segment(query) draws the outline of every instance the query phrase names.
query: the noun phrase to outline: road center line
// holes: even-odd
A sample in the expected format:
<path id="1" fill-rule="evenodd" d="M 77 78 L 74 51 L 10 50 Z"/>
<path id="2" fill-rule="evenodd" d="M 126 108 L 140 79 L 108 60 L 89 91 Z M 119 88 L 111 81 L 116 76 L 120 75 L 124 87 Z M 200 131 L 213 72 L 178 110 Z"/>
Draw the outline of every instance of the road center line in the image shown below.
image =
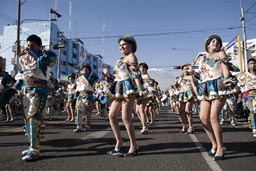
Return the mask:
<path id="1" fill-rule="evenodd" d="M 208 156 L 208 154 L 205 149 L 199 141 L 197 137 L 193 134 L 189 134 L 190 137 L 194 143 L 200 151 L 203 157 L 206 161 L 210 168 L 214 171 L 222 171 L 221 167 L 216 163 L 218 162 L 213 161 L 211 157 Z"/>
<path id="2" fill-rule="evenodd" d="M 196 134 L 188 134 L 196 146 L 200 151 L 203 157 L 208 165 L 211 169 L 211 170 L 216 171 L 222 171 L 221 167 L 216 163 L 218 162 L 213 161 L 211 157 L 209 157 L 207 152 L 206 150 L 195 135 Z M 168 112 L 168 113 L 172 113 L 169 109 Z M 181 118 L 179 117 L 180 122 L 181 122 Z"/>

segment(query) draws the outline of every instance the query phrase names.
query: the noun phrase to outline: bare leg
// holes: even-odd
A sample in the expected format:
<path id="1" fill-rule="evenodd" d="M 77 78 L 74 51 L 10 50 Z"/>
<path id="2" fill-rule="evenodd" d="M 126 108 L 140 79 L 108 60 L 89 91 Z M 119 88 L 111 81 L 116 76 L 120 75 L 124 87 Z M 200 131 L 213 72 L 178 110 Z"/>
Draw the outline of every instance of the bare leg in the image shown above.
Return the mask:
<path id="1" fill-rule="evenodd" d="M 179 111 L 179 113 L 181 118 L 182 124 L 182 128 L 181 132 L 184 133 L 185 133 L 187 128 L 186 129 L 187 120 L 185 112 L 185 106 L 186 104 L 182 102 L 180 102 Z"/>
<path id="2" fill-rule="evenodd" d="M 6 117 L 6 121 L 9 122 L 10 120 L 10 112 L 8 104 L 5 105 Z"/>
<path id="3" fill-rule="evenodd" d="M 122 147 L 123 143 L 122 137 L 121 136 L 120 129 L 118 121 L 118 115 L 120 111 L 122 106 L 121 101 L 118 101 L 114 100 L 111 104 L 110 110 L 109 113 L 109 119 L 111 127 L 115 137 L 116 141 L 115 149 L 118 150 Z"/>
<path id="4" fill-rule="evenodd" d="M 179 116 L 180 113 L 179 112 L 180 104 L 177 100 L 175 103 L 175 111 Z"/>
<path id="5" fill-rule="evenodd" d="M 11 97 L 8 104 L 6 104 L 5 109 L 6 107 L 7 121 L 13 121 L 14 117 L 13 119 L 13 115 L 14 109 L 13 111 L 13 106 L 16 100 L 19 101 L 19 99 L 15 96 L 17 95 L 15 95 Z"/>
<path id="6" fill-rule="evenodd" d="M 216 156 L 222 156 L 224 154 L 223 141 L 222 134 L 222 130 L 221 126 L 219 122 L 219 118 L 220 112 L 225 102 L 225 99 L 220 99 L 222 100 L 214 100 L 212 103 L 211 108 L 211 112 L 210 117 L 211 123 L 213 130 L 214 135 L 216 140 L 217 146 Z"/>
<path id="7" fill-rule="evenodd" d="M 139 109 L 140 105 L 138 104 L 136 104 L 136 110 L 135 110 L 138 117 L 141 122 L 141 115 L 139 111 Z"/>
<path id="8" fill-rule="evenodd" d="M 149 111 L 149 106 L 146 106 L 145 109 L 145 114 L 146 120 L 146 124 L 149 124 L 149 114 L 150 116 Z"/>
<path id="9" fill-rule="evenodd" d="M 67 121 L 71 119 L 71 104 L 73 104 L 69 102 L 71 101 L 68 101 L 66 107 L 68 115 Z"/>
<path id="10" fill-rule="evenodd" d="M 201 120 L 202 124 L 207 135 L 210 140 L 212 145 L 211 149 L 214 150 L 218 149 L 217 148 L 217 143 L 214 135 L 212 126 L 210 120 L 210 116 L 211 102 L 205 101 L 201 101 L 200 108 L 200 112 L 199 116 Z"/>
<path id="11" fill-rule="evenodd" d="M 72 107 L 73 100 L 70 104 L 70 121 L 73 121 L 74 119 L 74 112 L 75 114 L 74 110 L 73 105 Z"/>
<path id="12" fill-rule="evenodd" d="M 127 99 L 127 101 L 122 101 L 122 119 L 126 128 L 126 130 L 128 134 L 130 141 L 130 147 L 128 153 L 131 153 L 137 150 L 137 146 L 135 134 L 134 127 L 132 122 L 131 115 L 133 110 L 134 100 L 136 99 Z"/>
<path id="13" fill-rule="evenodd" d="M 153 106 L 154 105 L 150 105 L 149 108 L 150 121 L 149 125 L 155 124 L 154 123 L 154 116 L 153 109 L 154 111 Z"/>
<path id="14" fill-rule="evenodd" d="M 146 116 L 145 111 L 145 109 L 147 101 L 145 100 L 141 100 L 143 101 L 137 102 L 138 104 L 136 106 L 136 113 L 137 113 L 142 125 L 142 130 L 139 132 L 144 133 L 145 133 L 146 129 L 147 131 L 146 123 L 145 114 Z"/>
<path id="15" fill-rule="evenodd" d="M 185 111 L 189 127 L 188 128 L 188 133 L 192 133 L 193 132 L 193 128 L 192 115 L 192 111 L 191 113 L 192 109 L 192 106 L 193 102 L 189 101 L 186 103 L 185 110 Z"/>
<path id="16" fill-rule="evenodd" d="M 97 101 L 95 102 L 97 113 L 96 115 L 100 115 L 101 114 L 101 110 L 100 106 L 99 101 Z"/>

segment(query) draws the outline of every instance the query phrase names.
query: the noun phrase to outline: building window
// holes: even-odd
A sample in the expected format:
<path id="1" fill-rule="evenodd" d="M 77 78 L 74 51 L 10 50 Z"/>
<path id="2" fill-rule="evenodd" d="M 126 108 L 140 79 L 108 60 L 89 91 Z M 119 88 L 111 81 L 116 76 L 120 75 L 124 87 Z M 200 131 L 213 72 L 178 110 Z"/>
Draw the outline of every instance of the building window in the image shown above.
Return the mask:
<path id="1" fill-rule="evenodd" d="M 77 54 L 73 53 L 72 57 L 75 58 L 77 58 Z"/>
<path id="2" fill-rule="evenodd" d="M 77 44 L 73 43 L 73 48 L 76 49 L 77 49 Z"/>
<path id="3" fill-rule="evenodd" d="M 67 62 L 66 61 L 62 61 L 62 63 L 65 67 L 67 64 Z"/>

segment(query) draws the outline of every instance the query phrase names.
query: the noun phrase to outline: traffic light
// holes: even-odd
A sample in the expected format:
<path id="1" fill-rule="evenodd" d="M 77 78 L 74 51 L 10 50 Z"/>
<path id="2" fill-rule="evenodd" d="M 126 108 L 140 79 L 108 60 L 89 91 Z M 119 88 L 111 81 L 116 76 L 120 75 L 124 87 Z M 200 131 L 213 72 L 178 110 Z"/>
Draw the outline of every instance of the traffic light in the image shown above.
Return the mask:
<path id="1" fill-rule="evenodd" d="M 174 66 L 174 69 L 181 69 L 181 66 Z"/>

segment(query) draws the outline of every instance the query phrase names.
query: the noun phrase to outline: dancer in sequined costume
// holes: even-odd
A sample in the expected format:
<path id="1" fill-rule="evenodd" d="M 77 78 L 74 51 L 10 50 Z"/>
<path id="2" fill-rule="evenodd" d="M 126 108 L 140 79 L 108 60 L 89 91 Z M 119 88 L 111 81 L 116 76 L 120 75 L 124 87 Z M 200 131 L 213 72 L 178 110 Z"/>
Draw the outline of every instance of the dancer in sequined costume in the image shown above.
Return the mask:
<path id="1" fill-rule="evenodd" d="M 207 55 L 200 57 L 199 62 L 199 70 L 198 74 L 199 81 L 197 86 L 198 90 L 198 95 L 197 97 L 200 102 L 200 113 L 199 115 L 203 125 L 204 129 L 210 139 L 212 146 L 208 153 L 210 157 L 212 155 L 214 160 L 224 160 L 224 151 L 222 135 L 222 130 L 221 126 L 219 122 L 219 116 L 222 108 L 226 100 L 226 95 L 228 95 L 236 92 L 236 89 L 234 89 L 236 82 L 237 81 L 233 78 L 227 65 L 229 59 L 224 51 L 221 50 L 222 44 L 221 38 L 217 35 L 210 35 L 205 42 L 205 48 Z"/>
<path id="2" fill-rule="evenodd" d="M 116 155 L 120 156 L 129 157 L 137 155 L 138 151 L 138 148 L 136 140 L 134 127 L 132 121 L 132 117 L 131 117 L 134 107 L 136 97 L 143 95 L 142 89 L 142 84 L 140 79 L 140 75 L 138 71 L 138 62 L 137 58 L 134 53 L 136 52 L 137 46 L 136 42 L 133 36 L 128 35 L 123 37 L 118 40 L 120 52 L 123 53 L 124 56 L 117 60 L 115 67 L 115 81 L 112 85 L 109 90 L 108 96 L 113 100 L 110 107 L 109 116 L 110 124 L 116 140 L 115 148 L 107 153 L 111 155 Z M 118 121 L 118 116 L 122 111 L 122 119 L 124 123 L 130 141 L 130 145 L 129 149 L 127 153 L 122 153 L 123 142 Z"/>
<path id="3" fill-rule="evenodd" d="M 78 94 L 76 104 L 76 118 L 75 122 L 77 126 L 74 132 L 78 132 L 87 131 L 90 129 L 91 121 L 91 115 L 93 108 L 94 98 L 93 94 L 94 90 L 94 85 L 98 80 L 98 76 L 92 72 L 90 65 L 86 64 L 78 72 L 78 76 L 76 80 L 76 86 L 77 84 L 76 90 Z"/>
<path id="4" fill-rule="evenodd" d="M 22 160 L 28 161 L 37 159 L 39 156 L 40 133 L 41 125 L 43 118 L 42 112 L 44 109 L 49 90 L 49 88 L 53 88 L 53 83 L 49 82 L 50 76 L 50 67 L 54 66 L 56 59 L 56 54 L 51 51 L 42 51 L 42 43 L 41 38 L 36 35 L 30 35 L 27 39 L 27 48 L 23 49 L 20 56 L 19 61 L 21 68 L 20 72 L 15 76 L 16 81 L 15 88 L 20 89 L 23 96 L 23 103 L 25 115 L 25 127 L 28 139 L 30 144 L 28 149 L 22 152 L 23 155 Z"/>

